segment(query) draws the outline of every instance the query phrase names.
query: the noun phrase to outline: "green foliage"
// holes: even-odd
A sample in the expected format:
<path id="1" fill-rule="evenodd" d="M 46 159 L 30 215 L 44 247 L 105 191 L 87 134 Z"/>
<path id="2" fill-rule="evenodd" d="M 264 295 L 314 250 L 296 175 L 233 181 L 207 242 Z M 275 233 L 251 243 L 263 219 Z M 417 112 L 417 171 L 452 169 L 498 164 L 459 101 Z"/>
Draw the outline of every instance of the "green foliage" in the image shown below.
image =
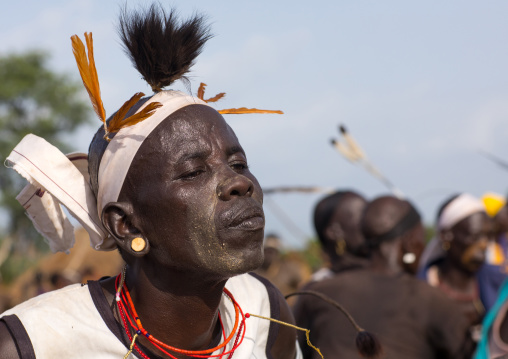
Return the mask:
<path id="1" fill-rule="evenodd" d="M 324 263 L 322 250 L 321 245 L 318 240 L 314 239 L 308 241 L 305 249 L 301 253 L 309 267 L 310 267 L 312 272 L 316 271 L 322 267 Z"/>
<path id="2" fill-rule="evenodd" d="M 66 143 L 66 138 L 81 125 L 89 120 L 89 107 L 83 95 L 83 87 L 81 83 L 65 74 L 56 73 L 48 67 L 48 55 L 42 52 L 33 51 L 22 54 L 13 54 L 0 56 L 0 152 L 3 162 L 10 152 L 25 135 L 32 133 L 44 138 L 64 152 L 70 152 L 70 148 Z M 25 180 L 11 169 L 0 166 L 0 207 L 7 215 L 8 221 L 4 225 L 3 231 L 16 238 L 16 243 L 27 243 L 36 238 L 40 238 L 15 197 L 23 187 Z"/>

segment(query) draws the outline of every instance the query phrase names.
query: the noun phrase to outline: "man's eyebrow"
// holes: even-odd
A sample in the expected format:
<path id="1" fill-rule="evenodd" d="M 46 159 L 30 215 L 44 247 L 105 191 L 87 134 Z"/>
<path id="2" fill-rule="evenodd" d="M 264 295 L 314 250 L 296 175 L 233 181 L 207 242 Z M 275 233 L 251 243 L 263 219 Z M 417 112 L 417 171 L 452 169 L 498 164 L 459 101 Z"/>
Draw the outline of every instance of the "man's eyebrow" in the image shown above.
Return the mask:
<path id="1" fill-rule="evenodd" d="M 227 156 L 230 156 L 239 152 L 245 156 L 246 156 L 244 151 L 242 147 L 238 145 L 237 146 L 233 146 L 228 148 L 226 151 Z"/>
<path id="2" fill-rule="evenodd" d="M 208 156 L 209 155 L 207 151 L 200 151 L 196 152 L 185 153 L 181 156 L 180 156 L 176 162 L 177 163 L 182 163 L 190 160 L 199 159 L 206 159 Z"/>

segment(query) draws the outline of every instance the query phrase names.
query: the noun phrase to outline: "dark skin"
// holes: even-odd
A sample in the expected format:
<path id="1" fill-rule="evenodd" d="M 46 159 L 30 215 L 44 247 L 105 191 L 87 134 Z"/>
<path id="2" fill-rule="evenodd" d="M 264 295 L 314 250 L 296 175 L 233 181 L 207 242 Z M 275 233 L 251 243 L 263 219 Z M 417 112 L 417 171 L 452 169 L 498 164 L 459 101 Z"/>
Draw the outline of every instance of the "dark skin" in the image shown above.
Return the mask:
<path id="1" fill-rule="evenodd" d="M 346 266 L 353 266 L 357 265 L 362 266 L 367 263 L 366 254 L 365 241 L 360 229 L 360 223 L 361 217 L 367 203 L 364 198 L 354 193 L 350 192 L 343 196 L 337 206 L 333 214 L 325 231 L 326 238 L 328 243 L 324 250 L 330 258 L 331 268 L 336 273 L 341 271 Z"/>
<path id="2" fill-rule="evenodd" d="M 461 340 L 467 328 L 463 323 L 452 320 L 453 325 L 441 324 L 441 317 L 426 315 L 435 311 L 451 314 L 447 310 L 452 304 L 440 293 L 414 278 L 406 274 L 401 260 L 404 242 L 421 242 L 424 238 L 424 231 L 421 221 L 399 237 L 383 241 L 377 245 L 372 242 L 371 265 L 365 268 L 341 273 L 329 279 L 312 283 L 308 288 L 325 294 L 338 301 L 349 310 L 361 326 L 384 338 L 380 343 L 385 346 L 385 357 L 408 358 L 436 358 L 471 358 L 470 342 L 463 344 Z M 316 340 L 314 344 L 320 347 L 326 358 L 330 357 L 361 358 L 353 350 L 354 336 L 342 324 L 342 318 L 334 318 L 335 313 L 327 311 L 327 308 L 312 300 L 307 302 L 303 296 L 294 308 L 299 325 L 311 329 L 311 341 L 314 332 Z M 365 238 L 374 238 L 391 230 L 410 210 L 410 204 L 394 197 L 386 196 L 374 200 L 367 205 L 362 222 L 362 227 Z M 305 336 L 300 335 L 299 339 L 304 358 L 315 358 L 319 357 L 306 344 Z M 426 350 L 409 357 L 407 352 L 398 353 L 398 349 L 413 345 Z M 402 337 L 417 327 L 417 332 L 429 335 L 416 335 L 408 334 L 407 338 Z M 453 313 L 452 318 L 459 318 L 466 324 L 459 310 Z M 342 341 L 350 335 L 351 339 L 349 344 Z M 453 333 L 447 333 L 447 329 L 452 329 Z M 412 344 L 406 344 L 405 339 L 409 340 Z"/>
<path id="3" fill-rule="evenodd" d="M 407 250 L 407 247 L 416 246 L 420 243 L 424 243 L 424 229 L 422 223 L 420 222 L 401 236 L 401 237 L 381 242 L 378 247 L 373 249 L 371 255 L 371 267 L 374 271 L 387 274 L 396 274 L 407 271 L 405 264 L 402 259 Z M 390 196 L 385 196 L 372 201 L 365 212 L 364 225 L 368 231 L 368 237 L 384 234 L 394 227 L 406 214 L 410 208 L 409 203 Z"/>
<path id="4" fill-rule="evenodd" d="M 485 260 L 485 251 L 489 240 L 493 240 L 492 235 L 491 223 L 485 213 L 474 213 L 454 225 L 451 229 L 441 231 L 440 236 L 441 240 L 450 245 L 443 262 L 439 266 L 439 280 L 449 288 L 458 293 L 462 293 L 466 295 L 477 292 L 477 285 L 475 275 Z M 483 314 L 483 311 L 467 302 L 464 306 L 464 311 L 472 324 L 476 324 L 480 322 Z"/>
<path id="5" fill-rule="evenodd" d="M 226 282 L 230 277 L 256 269 L 263 262 L 263 246 L 264 216 L 262 208 L 262 191 L 254 175 L 249 171 L 245 154 L 233 131 L 216 111 L 205 105 L 190 105 L 176 112 L 158 126 L 143 143 L 135 157 L 117 202 L 107 204 L 103 211 L 103 223 L 116 241 L 127 264 L 127 283 L 136 309 L 143 323 L 153 336 L 171 346 L 193 350 L 207 349 L 220 328 L 218 321 L 218 308 Z M 275 358 L 295 358 L 295 330 L 281 325 L 272 353 Z M 0 325 L 0 358 L 17 358 L 12 350 L 7 354 L 3 346 L 13 342 Z M 100 282 L 110 303 L 114 300 L 114 278 Z M 281 320 L 291 323 L 295 322 L 284 299 L 280 296 Z M 131 242 L 136 237 L 143 237 L 148 245 L 140 253 L 131 250 Z M 164 358 L 144 337 L 139 341 Z"/>

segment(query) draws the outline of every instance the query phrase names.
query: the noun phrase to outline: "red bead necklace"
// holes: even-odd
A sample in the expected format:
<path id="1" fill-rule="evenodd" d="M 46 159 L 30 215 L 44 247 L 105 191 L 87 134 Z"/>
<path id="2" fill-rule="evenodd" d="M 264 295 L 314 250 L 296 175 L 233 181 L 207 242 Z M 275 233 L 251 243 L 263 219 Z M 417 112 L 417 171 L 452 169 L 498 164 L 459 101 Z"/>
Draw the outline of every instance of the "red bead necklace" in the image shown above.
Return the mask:
<path id="1" fill-rule="evenodd" d="M 230 334 L 226 339 L 226 334 L 219 311 L 219 319 L 222 329 L 223 343 L 213 348 L 205 350 L 186 350 L 173 347 L 166 344 L 152 336 L 143 326 L 135 309 L 129 291 L 125 284 L 125 271 L 118 275 L 115 282 L 116 296 L 116 301 L 121 318 L 127 335 L 131 343 L 129 352 L 126 357 L 135 349 L 144 359 L 150 359 L 147 355 L 142 352 L 136 342 L 137 336 L 143 335 L 149 340 L 152 345 L 171 358 L 176 359 L 168 350 L 177 353 L 183 354 L 187 356 L 199 358 L 211 358 L 216 357 L 221 358 L 229 354 L 228 359 L 231 358 L 234 352 L 243 341 L 245 334 L 245 316 L 242 310 L 230 292 L 224 287 L 224 293 L 231 301 L 235 309 L 235 324 Z M 237 330 L 236 337 L 232 348 L 226 352 L 226 347 L 235 336 Z M 133 328 L 136 334 L 132 337 L 128 324 Z M 222 349 L 221 354 L 210 355 L 212 352 Z M 242 319 L 239 321 L 240 315 Z"/>

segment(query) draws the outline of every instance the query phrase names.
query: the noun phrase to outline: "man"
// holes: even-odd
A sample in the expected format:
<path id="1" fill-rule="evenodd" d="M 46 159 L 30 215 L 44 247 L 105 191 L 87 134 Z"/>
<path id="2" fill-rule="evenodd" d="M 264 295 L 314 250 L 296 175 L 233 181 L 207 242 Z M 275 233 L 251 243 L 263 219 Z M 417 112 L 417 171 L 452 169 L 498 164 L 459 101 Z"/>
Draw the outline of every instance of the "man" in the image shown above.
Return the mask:
<path id="1" fill-rule="evenodd" d="M 376 199 L 367 205 L 362 221 L 362 231 L 371 250 L 371 263 L 368 268 L 340 273 L 332 278 L 310 284 L 307 289 L 320 292 L 340 303 L 350 312 L 360 326 L 377 335 L 384 349 L 386 357 L 391 359 L 448 358 L 467 358 L 471 350 L 467 343 L 467 322 L 455 305 L 440 292 L 404 272 L 402 259 L 404 241 L 423 241 L 424 231 L 419 215 L 410 203 L 390 196 L 384 196 Z M 356 333 L 349 327 L 340 313 L 329 304 L 301 296 L 294 309 L 297 324 L 310 329 L 310 340 L 319 348 L 325 357 L 334 358 L 340 357 L 352 359 L 361 357 L 350 347 Z M 319 358 L 303 347 L 304 358 Z M 300 343 L 306 340 L 301 336 Z"/>
<path id="2" fill-rule="evenodd" d="M 292 323 L 292 316 L 283 297 L 272 285 L 247 273 L 261 265 L 264 222 L 261 187 L 248 168 L 246 156 L 234 133 L 219 113 L 202 100 L 179 92 L 162 90 L 186 73 L 210 36 L 202 18 L 196 15 L 180 23 L 174 13 L 167 14 L 157 5 L 142 12 L 123 15 L 120 22 L 121 35 L 134 63 L 155 94 L 147 99 L 137 94 L 106 122 L 94 65 L 91 34 L 87 35 L 88 57 L 79 38 L 73 36 L 74 50 L 83 80 L 98 114 L 104 122 L 91 143 L 88 158 L 90 186 L 73 163 L 55 148 L 36 136 L 28 134 L 7 159 L 12 166 L 30 180 L 30 185 L 42 187 L 29 199 L 42 206 L 47 213 L 59 213 L 59 203 L 64 203 L 87 229 L 94 247 L 98 249 L 118 249 L 127 264 L 123 272 L 115 278 L 89 282 L 86 286 L 74 285 L 37 297 L 4 313 L 0 319 L 0 358 L 146 358 L 202 356 L 218 356 L 244 358 L 296 358 L 299 352 L 294 329 L 261 319 L 257 315 Z M 59 241 L 64 230 L 56 230 L 61 222 L 37 222 L 39 217 L 33 217 L 40 228 L 52 241 Z"/>
<path id="3" fill-rule="evenodd" d="M 506 235 L 508 231 L 508 208 L 504 197 L 494 193 L 487 193 L 482 198 L 488 216 L 489 216 L 492 226 L 492 233 L 491 237 L 495 239 L 490 241 L 486 250 L 486 255 L 485 262 L 478 272 L 477 276 L 480 289 L 481 300 L 487 312 L 492 307 L 498 297 L 499 290 L 507 277 L 508 263 L 508 239 Z"/>
<path id="4" fill-rule="evenodd" d="M 320 280 L 331 277 L 335 274 L 346 270 L 364 267 L 368 262 L 368 251 L 362 234 L 360 228 L 360 219 L 367 202 L 362 196 L 355 192 L 351 191 L 340 191 L 327 196 L 319 201 L 314 210 L 314 223 L 317 235 L 322 247 L 330 262 L 330 267 L 321 269 L 313 275 L 311 280 Z"/>
<path id="5" fill-rule="evenodd" d="M 483 203 L 479 199 L 465 193 L 453 197 L 446 201 L 440 208 L 437 222 L 438 238 L 445 255 L 430 263 L 424 271 L 424 276 L 430 285 L 439 289 L 451 299 L 455 301 L 466 317 L 471 327 L 473 337 L 477 339 L 479 335 L 479 326 L 485 312 L 480 296 L 476 274 L 485 261 L 485 252 L 491 231 L 490 223 L 487 217 Z"/>

